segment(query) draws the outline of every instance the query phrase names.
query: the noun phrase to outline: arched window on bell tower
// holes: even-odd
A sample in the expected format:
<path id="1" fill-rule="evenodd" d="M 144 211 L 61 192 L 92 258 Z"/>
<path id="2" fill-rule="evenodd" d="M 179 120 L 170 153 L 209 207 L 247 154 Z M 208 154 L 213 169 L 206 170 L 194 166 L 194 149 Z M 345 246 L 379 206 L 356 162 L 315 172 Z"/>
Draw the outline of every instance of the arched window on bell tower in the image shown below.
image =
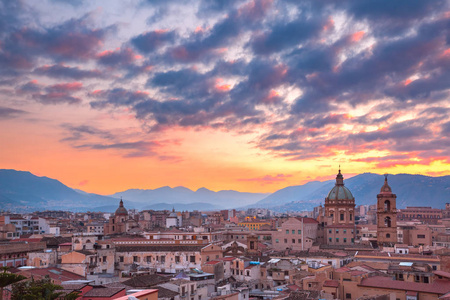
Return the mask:
<path id="1" fill-rule="evenodd" d="M 391 218 L 390 217 L 386 217 L 384 221 L 385 221 L 385 227 L 391 227 Z"/>
<path id="2" fill-rule="evenodd" d="M 390 211 L 391 209 L 391 205 L 389 200 L 386 200 L 384 203 L 384 210 L 386 211 Z"/>

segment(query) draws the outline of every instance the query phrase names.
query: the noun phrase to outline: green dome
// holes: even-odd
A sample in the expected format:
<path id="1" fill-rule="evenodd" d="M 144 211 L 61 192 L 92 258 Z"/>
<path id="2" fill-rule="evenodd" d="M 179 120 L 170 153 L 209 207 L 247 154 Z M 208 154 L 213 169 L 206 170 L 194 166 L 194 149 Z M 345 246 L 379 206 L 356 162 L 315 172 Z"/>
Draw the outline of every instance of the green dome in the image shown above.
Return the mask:
<path id="1" fill-rule="evenodd" d="M 328 194 L 326 199 L 331 200 L 355 200 L 352 194 L 349 189 L 344 186 L 343 177 L 342 173 L 341 175 L 341 171 L 339 168 L 339 171 L 336 177 L 336 183 L 334 187 L 332 188 Z"/>
<path id="2" fill-rule="evenodd" d="M 354 198 L 352 194 L 349 189 L 342 185 L 335 185 L 330 191 L 327 196 L 327 199 L 332 200 L 354 200 Z"/>

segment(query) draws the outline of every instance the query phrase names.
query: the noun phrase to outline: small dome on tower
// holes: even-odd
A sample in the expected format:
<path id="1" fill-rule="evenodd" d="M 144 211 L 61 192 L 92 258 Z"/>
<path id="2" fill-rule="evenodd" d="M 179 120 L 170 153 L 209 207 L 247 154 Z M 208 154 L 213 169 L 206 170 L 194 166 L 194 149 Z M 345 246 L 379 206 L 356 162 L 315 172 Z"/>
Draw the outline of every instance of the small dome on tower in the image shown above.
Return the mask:
<path id="1" fill-rule="evenodd" d="M 381 187 L 380 192 L 381 193 L 392 193 L 392 189 L 391 188 L 388 184 L 387 178 L 387 174 L 385 174 L 385 181 L 383 186 Z"/>
<path id="2" fill-rule="evenodd" d="M 353 200 L 354 202 L 354 198 L 352 194 L 349 189 L 344 186 L 343 179 L 343 174 L 342 176 L 341 171 L 339 168 L 339 171 L 336 177 L 336 182 L 335 186 L 331 189 L 327 196 L 327 199 L 332 200 Z"/>
<path id="3" fill-rule="evenodd" d="M 122 199 L 121 198 L 119 205 L 119 209 L 118 207 L 116 211 L 115 212 L 116 217 L 118 215 L 128 215 L 127 209 L 124 207 Z"/>

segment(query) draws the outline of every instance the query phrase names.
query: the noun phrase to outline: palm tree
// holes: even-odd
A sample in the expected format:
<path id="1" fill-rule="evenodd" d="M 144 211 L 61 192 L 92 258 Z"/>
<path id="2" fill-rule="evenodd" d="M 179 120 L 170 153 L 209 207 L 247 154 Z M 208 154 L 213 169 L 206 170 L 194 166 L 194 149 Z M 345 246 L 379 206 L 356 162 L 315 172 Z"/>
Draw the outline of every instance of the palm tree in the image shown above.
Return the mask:
<path id="1" fill-rule="evenodd" d="M 3 300 L 3 296 L 4 288 L 12 284 L 20 281 L 27 278 L 25 276 L 9 273 L 7 273 L 7 271 L 8 267 L 2 267 L 3 271 L 4 272 L 0 273 L 0 300 Z"/>

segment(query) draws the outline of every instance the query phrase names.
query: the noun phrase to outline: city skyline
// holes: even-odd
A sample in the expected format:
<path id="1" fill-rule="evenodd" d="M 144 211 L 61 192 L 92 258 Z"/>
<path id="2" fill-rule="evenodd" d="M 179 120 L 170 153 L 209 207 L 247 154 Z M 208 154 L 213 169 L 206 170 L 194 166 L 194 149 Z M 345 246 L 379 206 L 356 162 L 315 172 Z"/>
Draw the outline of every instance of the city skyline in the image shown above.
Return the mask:
<path id="1" fill-rule="evenodd" d="M 36 175 L 56 178 L 68 186 L 99 194 L 109 194 L 131 188 L 153 189 L 163 186 L 184 186 L 194 190 L 203 187 L 216 191 L 230 189 L 245 192 L 273 192 L 284 187 L 313 181 L 334 179 L 340 164 L 345 179 L 362 172 L 385 173 L 406 173 L 440 176 L 450 174 L 450 81 L 450 42 L 448 38 L 450 7 L 446 1 L 343 1 L 336 3 L 321 1 L 175 1 L 79 1 L 13 1 L 0 3 L 0 142 L 0 163 L 2 168 L 29 171 Z"/>

